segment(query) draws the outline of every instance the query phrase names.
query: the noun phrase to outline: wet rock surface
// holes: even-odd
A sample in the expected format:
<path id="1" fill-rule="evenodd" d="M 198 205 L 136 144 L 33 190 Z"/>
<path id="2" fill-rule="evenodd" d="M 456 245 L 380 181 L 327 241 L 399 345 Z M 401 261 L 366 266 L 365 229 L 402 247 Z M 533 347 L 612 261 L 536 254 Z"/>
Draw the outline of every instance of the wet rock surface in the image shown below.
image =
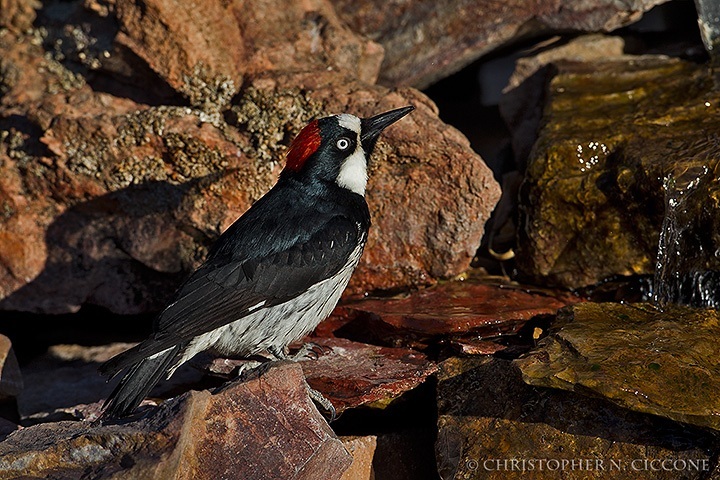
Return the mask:
<path id="1" fill-rule="evenodd" d="M 655 263 L 664 267 L 653 284 L 670 285 L 678 272 L 699 267 L 697 290 L 712 297 L 717 244 L 707 233 L 717 231 L 716 133 L 717 75 L 688 61 L 625 52 L 688 52 L 667 35 L 638 35 L 659 20 L 679 25 L 673 9 L 654 9 L 647 23 L 606 36 L 574 37 L 579 31 L 608 31 L 630 22 L 661 1 L 472 4 L 463 1 L 383 3 L 313 0 L 301 2 L 76 0 L 47 2 L 0 0 L 0 310 L 0 330 L 13 340 L 25 385 L 21 392 L 9 354 L 0 373 L 0 478 L 247 478 L 436 480 L 440 478 L 713 478 L 718 476 L 717 395 L 714 389 L 716 312 L 670 307 L 675 289 L 657 297 L 664 311 L 641 305 L 598 305 L 546 286 L 579 287 L 619 274 L 650 273 Z M 289 141 L 310 118 L 345 111 L 364 116 L 412 103 L 417 110 L 383 135 L 375 151 L 367 197 L 374 221 L 367 247 L 341 308 L 309 337 L 317 350 L 297 363 L 268 363 L 237 378 L 243 360 L 199 356 L 153 390 L 134 415 L 121 421 L 98 423 L 103 400 L 112 389 L 97 373 L 98 364 L 149 333 L 152 318 L 184 276 L 203 259 L 212 241 L 276 180 Z M 512 250 L 513 201 L 498 207 L 494 225 L 485 225 L 500 194 L 495 179 L 503 179 L 505 200 L 514 198 L 526 164 L 520 247 L 497 256 L 492 240 Z M 521 57 L 501 108 L 514 133 L 506 138 L 490 99 L 511 59 Z M 502 45 L 495 58 L 427 91 L 441 107 L 408 85 L 427 85 Z M 615 278 L 581 292 L 628 302 L 631 280 Z M 335 404 L 340 415 L 330 425 L 307 396 L 311 386 Z M 458 124 L 495 168 L 491 173 L 463 134 L 443 122 L 462 116 Z M 459 86 L 453 112 L 442 101 L 447 85 Z M 526 50 L 530 37 L 559 33 Z M 0 354 L 12 351 L 0 335 Z M 483 277 L 488 271 L 514 278 Z"/>
<path id="2" fill-rule="evenodd" d="M 504 89 L 499 108 L 503 118 L 510 131 L 512 138 L 511 142 L 514 155 L 519 170 L 524 171 L 533 146 L 537 139 L 546 101 L 547 84 L 557 73 L 553 64 L 560 61 L 579 63 L 585 63 L 612 58 L 620 60 L 623 55 L 625 44 L 623 37 L 596 34 L 580 36 L 566 43 L 560 37 L 556 37 L 544 45 L 538 47 L 539 52 L 517 59 L 513 73 Z"/>
<path id="3" fill-rule="evenodd" d="M 706 67 L 662 56 L 645 56 L 587 63 L 557 63 L 558 74 L 548 86 L 544 123 L 530 160 L 520 198 L 521 211 L 517 257 L 518 267 L 527 279 L 574 288 L 594 284 L 615 275 L 653 274 L 665 207 L 665 196 L 662 179 L 673 171 L 677 175 L 704 165 L 712 172 L 717 164 L 717 110 L 720 100 L 711 74 Z M 699 219 L 715 224 L 717 209 L 710 206 Z M 714 184 L 710 181 L 701 194 L 715 205 Z"/>
<path id="4" fill-rule="evenodd" d="M 389 348 L 361 343 L 339 338 L 310 337 L 311 351 L 299 361 L 309 385 L 332 403 L 338 414 L 347 409 L 375 402 L 380 404 L 389 402 L 400 395 L 417 387 L 436 371 L 436 366 L 421 352 L 406 348 Z M 214 360 L 205 368 L 214 373 L 224 375 L 231 375 L 244 365 L 247 361 L 220 358 Z"/>
<path id="5" fill-rule="evenodd" d="M 532 387 L 523 383 L 519 370 L 510 361 L 490 358 L 452 358 L 440 366 L 438 390 L 438 434 L 436 450 L 439 471 L 442 479 L 570 478 L 575 479 L 608 478 L 646 479 L 708 478 L 718 449 L 712 434 L 699 429 L 657 417 L 628 411 L 601 399 L 549 389 Z M 667 471 L 654 471 L 643 463 L 643 459 L 664 460 L 671 462 L 695 462 L 698 468 Z M 575 460 L 575 467 L 568 466 Z"/>
<path id="6" fill-rule="evenodd" d="M 463 281 L 449 281 L 433 287 L 391 298 L 367 299 L 346 304 L 341 310 L 342 324 L 336 326 L 336 335 L 351 335 L 379 344 L 393 346 L 403 345 L 421 347 L 444 339 L 456 342 L 459 348 L 487 350 L 502 348 L 496 344 L 479 343 L 484 339 L 500 337 L 517 333 L 528 321 L 536 317 L 554 315 L 558 309 L 582 300 L 572 294 L 548 290 L 527 288 L 521 285 L 471 277 Z M 492 353 L 484 351 L 467 353 Z"/>
<path id="7" fill-rule="evenodd" d="M 312 340 L 322 349 L 330 349 L 329 354 L 319 356 L 316 360 L 310 359 L 300 362 L 309 385 L 322 393 L 331 402 L 338 412 L 372 402 L 388 402 L 403 393 L 415 389 L 437 370 L 435 364 L 428 361 L 424 354 L 411 349 L 380 347 L 334 338 Z"/>
<path id="8" fill-rule="evenodd" d="M 625 408 L 719 430 L 720 390 L 716 384 L 720 368 L 720 347 L 715 339 L 715 333 L 720 327 L 720 318 L 716 311 L 669 305 L 662 311 L 650 305 L 642 304 L 584 303 L 562 312 L 556 326 L 559 330 L 541 341 L 538 348 L 516 362 L 523 374 L 523 380 L 533 385 L 558 388 L 600 396 Z"/>

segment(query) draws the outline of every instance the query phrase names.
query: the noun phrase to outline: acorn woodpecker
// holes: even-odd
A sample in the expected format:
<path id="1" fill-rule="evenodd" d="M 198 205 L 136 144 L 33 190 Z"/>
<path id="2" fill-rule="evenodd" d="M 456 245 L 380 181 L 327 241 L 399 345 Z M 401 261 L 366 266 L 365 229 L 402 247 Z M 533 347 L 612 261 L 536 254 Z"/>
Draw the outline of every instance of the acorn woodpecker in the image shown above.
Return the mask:
<path id="1" fill-rule="evenodd" d="M 103 417 L 118 417 L 130 414 L 163 376 L 169 378 L 179 366 L 200 352 L 210 350 L 222 355 L 248 357 L 266 352 L 276 359 L 287 359 L 287 345 L 303 337 L 329 316 L 338 301 L 361 257 L 370 225 L 370 216 L 365 197 L 368 159 L 382 131 L 412 111 L 415 107 L 407 106 L 364 119 L 346 113 L 314 120 L 304 127 L 289 147 L 285 166 L 276 185 L 227 229 L 210 249 L 207 259 L 180 287 L 173 300 L 156 318 L 151 336 L 136 346 L 112 358 L 100 367 L 101 373 L 114 376 L 128 370 L 104 404 Z"/>

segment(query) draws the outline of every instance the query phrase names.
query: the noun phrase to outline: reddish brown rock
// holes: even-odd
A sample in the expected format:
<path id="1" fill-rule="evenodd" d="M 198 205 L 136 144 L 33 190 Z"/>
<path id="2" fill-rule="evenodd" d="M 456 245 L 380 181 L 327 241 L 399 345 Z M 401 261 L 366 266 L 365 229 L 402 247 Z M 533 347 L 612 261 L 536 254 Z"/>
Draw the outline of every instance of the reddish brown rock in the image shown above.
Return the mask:
<path id="1" fill-rule="evenodd" d="M 571 0 L 538 1 L 534 0 L 515 0 L 503 2 L 479 3 L 471 0 L 417 1 L 404 0 L 389 3 L 381 0 L 354 1 L 350 0 L 332 0 L 342 18 L 355 30 L 382 44 L 386 52 L 379 80 L 382 84 L 394 86 L 407 85 L 423 88 L 455 72 L 498 47 L 533 36 L 566 31 L 607 32 L 637 21 L 643 13 L 666 0 L 635 0 L 621 4 L 611 0 L 597 0 L 578 2 Z"/>
<path id="2" fill-rule="evenodd" d="M 0 0 L 0 26 L 20 32 L 30 28 L 36 16 L 35 10 L 41 7 L 39 0 Z"/>
<path id="3" fill-rule="evenodd" d="M 222 130 L 201 120 L 200 112 L 182 108 L 141 108 L 127 113 L 113 103 L 106 113 L 78 119 L 59 116 L 41 139 L 48 149 L 47 155 L 39 158 L 37 175 L 31 184 L 23 180 L 23 167 L 10 156 L 2 168 L 8 173 L 10 214 L 5 219 L 4 241 L 21 255 L 4 257 L 6 281 L 2 282 L 5 297 L 2 308 L 57 313 L 77 310 L 83 303 L 99 304 L 117 312 L 136 313 L 160 308 L 179 281 L 204 256 L 206 246 L 270 186 L 272 170 L 258 171 L 258 166 L 248 161 L 239 146 L 240 136 L 231 129 Z M 240 191 L 236 185 L 251 184 Z M 86 102 L 82 101 L 72 107 L 81 108 Z"/>
<path id="4" fill-rule="evenodd" d="M 367 299 L 346 304 L 338 313 L 345 317 L 342 326 L 336 324 L 334 328 L 356 335 L 360 338 L 371 338 L 375 342 L 392 345 L 410 345 L 421 344 L 449 337 L 462 344 L 463 342 L 476 343 L 480 340 L 515 333 L 531 318 L 541 315 L 554 315 L 559 308 L 582 300 L 569 293 L 527 289 L 517 285 L 499 284 L 491 285 L 473 277 L 464 281 L 454 281 L 394 298 Z M 487 351 L 488 345 L 478 345 Z"/>
<path id="5" fill-rule="evenodd" d="M 280 168 L 288 139 L 311 117 L 346 110 L 362 115 L 412 103 L 419 108 L 403 125 L 390 129 L 377 148 L 376 165 L 368 195 L 374 224 L 363 261 L 350 286 L 353 292 L 429 284 L 437 278 L 458 274 L 468 266 L 499 192 L 490 172 L 460 133 L 439 121 L 434 106 L 421 94 L 410 89 L 393 92 L 352 80 L 335 73 L 266 76 L 251 82 L 232 110 L 234 128 L 197 110 L 181 107 L 146 107 L 105 94 L 95 94 L 85 85 L 75 85 L 63 94 L 43 95 L 58 79 L 23 69 L 23 79 L 0 103 L 0 116 L 18 109 L 24 94 L 31 95 L 34 123 L 3 120 L 7 141 L 0 145 L 2 179 L 0 186 L 4 207 L 0 272 L 2 308 L 56 313 L 74 311 L 86 303 L 100 305 L 122 314 L 160 309 L 184 275 L 200 262 L 213 239 L 271 186 Z M 30 55 L 36 48 L 21 41 L 18 56 Z M 455 188 L 453 196 L 445 195 L 448 182 Z"/>
<path id="6" fill-rule="evenodd" d="M 506 346 L 494 342 L 471 337 L 463 337 L 451 340 L 449 343 L 458 353 L 468 355 L 490 355 L 506 349 Z"/>
<path id="7" fill-rule="evenodd" d="M 308 2 L 251 2 L 240 0 L 225 2 L 204 2 L 201 7 L 194 1 L 147 0 L 142 2 L 132 0 L 119 0 L 116 7 L 120 30 L 117 41 L 139 56 L 171 86 L 186 95 L 194 105 L 222 106 L 237 92 L 243 81 L 244 75 L 273 70 L 309 71 L 330 69 L 344 72 L 371 83 L 375 81 L 383 54 L 382 47 L 352 32 L 340 22 L 330 4 L 324 0 L 312 0 Z"/>
<path id="8" fill-rule="evenodd" d="M 364 404 L 379 401 L 387 401 L 415 388 L 426 380 L 436 369 L 435 365 L 427 360 L 424 354 L 410 349 L 381 347 L 369 345 L 338 338 L 319 339 L 313 337 L 312 342 L 331 351 L 326 355 L 321 355 L 316 359 L 310 359 L 300 362 L 309 385 L 320 392 L 331 402 L 338 412 Z"/>
<path id="9" fill-rule="evenodd" d="M 361 437 L 341 437 L 344 446 L 353 457 L 353 464 L 343 473 L 342 480 L 375 480 L 373 468 L 373 460 L 378 439 L 374 436 L 363 436 Z"/>
<path id="10" fill-rule="evenodd" d="M 100 64 L 105 88 L 97 89 L 96 76 L 66 68 L 67 57 L 88 58 L 92 36 L 113 12 L 91 3 L 66 5 L 59 11 L 77 23 L 90 22 L 87 32 L 73 23 L 66 25 L 79 51 L 46 51 L 53 45 L 68 45 L 68 38 L 48 36 L 44 44 L 30 34 L 8 32 L 0 38 L 3 55 L 0 82 L 4 95 L 0 96 L 0 308 L 49 313 L 73 312 L 85 304 L 100 305 L 120 314 L 159 310 L 180 282 L 204 257 L 211 242 L 271 186 L 282 166 L 284 153 L 290 140 L 310 118 L 346 111 L 365 116 L 410 103 L 418 107 L 412 115 L 388 131 L 378 145 L 368 195 L 374 224 L 361 265 L 349 288 L 352 293 L 427 285 L 465 271 L 480 241 L 485 223 L 500 193 L 491 173 L 459 132 L 439 121 L 435 106 L 423 95 L 411 89 L 392 91 L 357 80 L 372 77 L 353 69 L 372 57 L 369 45 L 340 26 L 327 5 L 319 1 L 287 9 L 287 39 L 271 28 L 278 16 L 261 15 L 261 10 L 239 9 L 241 2 L 212 6 L 209 16 L 242 15 L 259 15 L 258 20 L 242 32 L 248 63 L 243 71 L 243 88 L 230 104 L 210 92 L 195 103 L 204 109 L 139 103 L 137 96 L 119 97 L 106 92 L 125 92 L 116 64 Z M 183 25 L 177 22 L 196 13 L 183 6 L 172 20 L 167 6 L 159 0 L 147 4 L 147 16 L 138 16 L 139 5 L 126 0 L 117 4 L 127 47 L 137 48 L 138 56 L 158 62 L 152 66 L 176 89 L 181 81 L 220 84 L 187 69 L 206 60 L 203 45 L 223 44 L 213 39 L 224 31 L 210 32 L 201 25 Z M 186 54 L 165 52 L 157 42 L 158 30 L 148 30 L 146 39 L 140 34 L 145 22 L 164 24 L 172 38 L 167 47 L 193 51 Z M 215 79 L 239 75 L 226 64 L 236 53 L 223 51 L 207 67 Z M 41 11 L 48 32 L 62 32 L 62 14 Z M 139 72 L 147 83 L 164 83 L 151 72 Z M 249 43 L 246 35 L 256 31 L 267 34 Z M 314 21 L 324 26 L 312 36 Z M 108 61 L 122 54 L 112 51 Z"/>
<path id="11" fill-rule="evenodd" d="M 332 403 L 338 414 L 347 409 L 374 402 L 387 402 L 420 385 L 437 370 L 435 364 L 429 361 L 425 354 L 411 349 L 374 346 L 339 338 L 308 337 L 314 347 L 307 357 L 300 360 L 308 384 Z M 235 376 L 239 368 L 246 368 L 249 360 L 239 359 L 216 358 L 204 365 L 200 362 L 199 366 L 213 373 L 225 376 Z"/>
<path id="12" fill-rule="evenodd" d="M 297 365 L 285 363 L 269 369 L 242 382 L 235 382 L 213 394 L 207 391 L 189 393 L 167 403 L 140 420 L 115 424 L 99 425 L 87 422 L 61 422 L 39 425 L 19 430 L 0 443 L 0 470 L 9 477 L 77 478 L 92 471 L 93 478 L 149 479 L 154 478 L 200 479 L 237 478 L 340 479 L 352 462 L 352 458 L 309 399 L 301 368 Z"/>

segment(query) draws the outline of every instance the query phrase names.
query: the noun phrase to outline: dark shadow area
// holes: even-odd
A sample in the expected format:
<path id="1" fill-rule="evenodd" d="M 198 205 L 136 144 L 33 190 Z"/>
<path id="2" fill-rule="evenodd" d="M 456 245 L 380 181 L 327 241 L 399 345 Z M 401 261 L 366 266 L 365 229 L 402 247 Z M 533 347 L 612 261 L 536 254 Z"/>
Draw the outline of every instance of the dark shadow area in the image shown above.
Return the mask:
<path id="1" fill-rule="evenodd" d="M 337 435 L 358 436 L 377 435 L 377 447 L 373 460 L 373 468 L 377 479 L 408 480 L 435 480 L 439 478 L 435 461 L 435 444 L 437 429 L 436 380 L 432 377 L 416 388 L 407 392 L 383 408 L 359 407 L 344 412 L 331 426 Z"/>
<path id="2" fill-rule="evenodd" d="M 47 258 L 45 267 L 37 277 L 1 301 L 0 306 L 3 310 L 68 313 L 57 317 L 15 313 L 9 315 L 8 325 L 15 324 L 13 336 L 20 337 L 31 333 L 22 331 L 25 325 L 31 331 L 39 321 L 59 334 L 66 322 L 76 322 L 81 333 L 84 328 L 92 328 L 97 333 L 114 332 L 114 323 L 125 323 L 126 317 L 113 315 L 93 305 L 100 305 L 118 312 L 136 313 L 161 310 L 180 283 L 192 269 L 193 260 L 179 253 L 184 249 L 193 248 L 197 243 L 207 246 L 214 240 L 184 221 L 184 199 L 188 193 L 220 174 L 212 174 L 177 185 L 162 181 L 152 181 L 130 186 L 75 205 L 56 218 L 46 231 Z M 73 343 L 93 337 L 89 334 L 77 336 Z M 110 340 L 110 335 L 104 335 L 103 340 Z M 79 314 L 73 314 L 82 306 Z M 47 338 L 53 338 L 48 331 Z"/>
<path id="3" fill-rule="evenodd" d="M 50 156 L 50 153 L 46 145 L 39 140 L 44 134 L 43 130 L 35 123 L 25 116 L 14 114 L 5 117 L 0 117 L 0 131 L 13 132 L 18 135 L 14 138 L 0 139 L 8 144 L 8 149 L 11 156 L 15 153 L 16 157 L 20 151 L 23 156 L 34 157 Z M 21 161 L 21 167 L 23 166 Z"/>
<path id="4" fill-rule="evenodd" d="M 158 312 L 164 305 L 193 266 L 180 261 L 183 235 L 192 244 L 210 244 L 212 239 L 183 222 L 184 200 L 195 188 L 202 188 L 203 182 L 214 181 L 219 174 L 213 174 L 180 184 L 152 181 L 130 186 L 75 205 L 56 218 L 46 231 L 48 261 L 39 276 L 0 302 L 4 313 L 0 332 L 10 338 L 23 370 L 25 388 L 20 395 L 21 414 L 25 425 L 41 422 L 83 418 L 72 411 L 75 405 L 94 403 L 106 396 L 113 388 L 97 371 L 100 362 L 128 347 L 108 349 L 107 345 L 116 342 L 137 342 L 151 333 L 154 313 L 135 314 L 135 312 Z M 152 395 L 165 398 L 184 392 L 191 387 L 217 386 L 220 381 L 206 376 L 191 365 L 185 365 L 169 381 L 161 382 Z M 68 312 L 60 315 L 35 314 L 13 310 L 13 305 L 41 311 Z M 113 306 L 113 311 L 130 311 L 134 314 L 119 315 L 97 305 Z M 76 349 L 73 345 L 102 347 L 96 351 Z"/>
<path id="5" fill-rule="evenodd" d="M 478 78 L 480 69 L 488 59 L 484 58 L 477 61 L 460 71 L 434 84 L 424 91 L 438 106 L 440 119 L 460 130 L 470 141 L 471 146 L 485 161 L 491 169 L 498 181 L 507 170 L 513 169 L 513 165 L 505 156 L 504 150 L 509 143 L 510 134 L 501 117 L 497 104 L 493 105 L 483 104 L 482 97 L 481 84 Z"/>
<path id="6" fill-rule="evenodd" d="M 139 341 L 151 333 L 152 322 L 155 314 L 133 315 L 118 315 L 100 307 L 86 306 L 76 313 L 57 315 L 50 315 L 13 311 L 3 312 L 3 320 L 0 324 L 0 333 L 9 337 L 21 367 L 47 351 L 48 347 L 58 344 L 74 344 L 87 346 L 102 345 L 113 342 L 134 342 Z"/>
<path id="7" fill-rule="evenodd" d="M 165 105 L 188 106 L 189 102 L 172 88 L 140 58 L 128 48 L 116 41 L 120 26 L 115 16 L 113 2 L 96 2 L 93 10 L 87 2 L 79 0 L 51 0 L 43 2 L 42 8 L 38 10 L 34 26 L 43 32 L 43 47 L 53 59 L 75 74 L 81 75 L 93 90 L 132 100 L 137 103 L 153 106 Z"/>

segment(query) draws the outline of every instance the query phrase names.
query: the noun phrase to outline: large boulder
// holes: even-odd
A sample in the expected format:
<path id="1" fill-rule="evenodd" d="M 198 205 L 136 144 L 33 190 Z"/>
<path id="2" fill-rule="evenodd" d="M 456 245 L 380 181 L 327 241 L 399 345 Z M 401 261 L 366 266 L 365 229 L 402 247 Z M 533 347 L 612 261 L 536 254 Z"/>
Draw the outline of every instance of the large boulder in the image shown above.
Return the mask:
<path id="1" fill-rule="evenodd" d="M 477 2 L 470 0 L 417 1 L 407 0 L 388 2 L 381 0 L 332 0 L 342 18 L 356 31 L 382 44 L 386 52 L 379 78 L 380 83 L 393 86 L 412 86 L 423 88 L 459 70 L 484 55 L 503 46 L 532 37 L 557 32 L 577 31 L 582 32 L 608 32 L 637 21 L 644 13 L 665 0 L 636 0 L 625 2 L 609 0 L 591 0 L 579 2 L 571 0 L 559 0 L 540 2 L 533 0 L 515 0 L 503 2 Z"/>
<path id="2" fill-rule="evenodd" d="M 557 73 L 547 85 L 543 124 L 529 160 L 520 196 L 520 220 L 517 267 L 525 279 L 571 288 L 595 284 L 610 277 L 649 274 L 655 271 L 660 234 L 667 211 L 683 197 L 703 200 L 686 202 L 678 210 L 686 211 L 676 227 L 668 231 L 668 235 L 678 235 L 677 252 L 671 240 L 663 254 L 679 262 L 676 271 L 720 269 L 715 252 L 718 245 L 712 234 L 719 220 L 717 182 L 713 181 L 718 165 L 717 133 L 720 127 L 716 113 L 720 100 L 712 72 L 703 66 L 662 56 L 642 56 L 583 62 L 561 61 L 555 64 Z"/>
<path id="3" fill-rule="evenodd" d="M 352 462 L 352 458 L 310 400 L 301 367 L 296 364 L 285 363 L 255 374 L 247 381 L 237 381 L 216 392 L 192 391 L 166 403 L 143 418 L 127 422 L 105 424 L 69 421 L 42 424 L 16 431 L 0 444 L 0 470 L 3 478 L 41 478 L 58 479 L 79 478 L 90 475 L 94 478 L 151 479 L 155 478 L 200 479 L 235 478 L 340 479 Z"/>
<path id="4" fill-rule="evenodd" d="M 523 380 L 532 385 L 558 388 L 603 397 L 625 408 L 719 430 L 720 393 L 716 378 L 720 372 L 720 349 L 713 333 L 720 330 L 720 317 L 715 310 L 673 306 L 667 306 L 662 310 L 648 304 L 583 303 L 562 311 L 556 331 L 539 343 L 538 348 L 516 362 L 523 374 Z"/>
<path id="5" fill-rule="evenodd" d="M 444 479 L 571 478 L 594 479 L 706 479 L 713 466 L 712 459 L 718 448 L 713 435 L 700 428 L 684 425 L 656 416 L 629 411 L 604 400 L 573 393 L 524 385 L 519 370 L 510 361 L 492 357 L 452 358 L 442 364 L 438 384 L 438 430 L 436 453 L 440 477 Z"/>

